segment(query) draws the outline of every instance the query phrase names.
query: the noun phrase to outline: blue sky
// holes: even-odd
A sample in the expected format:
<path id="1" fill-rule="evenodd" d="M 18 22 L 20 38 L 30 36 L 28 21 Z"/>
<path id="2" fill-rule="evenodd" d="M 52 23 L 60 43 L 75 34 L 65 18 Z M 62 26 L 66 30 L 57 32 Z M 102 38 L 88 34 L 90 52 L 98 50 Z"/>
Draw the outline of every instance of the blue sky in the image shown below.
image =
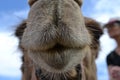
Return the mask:
<path id="1" fill-rule="evenodd" d="M 18 45 L 18 40 L 14 35 L 14 31 L 16 27 L 16 25 L 20 23 L 23 19 L 27 18 L 28 10 L 29 12 L 29 7 L 27 3 L 27 0 L 1 0 L 0 5 L 0 55 L 0 64 L 3 64 L 1 65 L 0 66 L 0 80 L 20 80 L 21 75 L 20 68 L 19 70 L 21 63 L 21 59 L 20 61 L 21 54 L 19 53 L 21 53 L 17 47 Z M 112 1 L 106 0 L 84 0 L 84 2 L 82 8 L 83 15 L 86 16 L 90 17 L 98 21 L 103 24 L 104 23 L 106 23 L 110 18 L 115 17 L 120 17 L 120 0 L 110 0 Z M 107 54 L 116 47 L 116 44 L 114 40 L 110 39 L 108 35 L 106 30 L 104 30 L 104 34 L 101 38 L 100 40 L 101 44 L 101 50 L 100 50 L 98 59 L 96 61 L 97 66 L 98 70 L 97 72 L 98 76 L 98 80 L 108 80 L 108 74 L 105 59 Z"/>
<path id="2" fill-rule="evenodd" d="M 10 12 L 14 11 L 18 11 L 29 7 L 27 4 L 27 0 L 11 0 L 13 1 L 9 0 L 1 0 L 0 5 L 0 12 L 7 12 L 12 11 Z"/>
<path id="3" fill-rule="evenodd" d="M 9 31 L 8 28 L 11 29 L 13 29 L 10 27 L 13 27 L 16 23 L 20 23 L 18 22 L 20 21 L 27 17 L 27 13 L 29 9 L 29 7 L 27 3 L 27 0 L 11 0 L 13 1 L 9 0 L 1 0 L 0 5 L 0 19 L 1 17 L 0 22 L 0 31 L 7 31 L 5 30 Z"/>

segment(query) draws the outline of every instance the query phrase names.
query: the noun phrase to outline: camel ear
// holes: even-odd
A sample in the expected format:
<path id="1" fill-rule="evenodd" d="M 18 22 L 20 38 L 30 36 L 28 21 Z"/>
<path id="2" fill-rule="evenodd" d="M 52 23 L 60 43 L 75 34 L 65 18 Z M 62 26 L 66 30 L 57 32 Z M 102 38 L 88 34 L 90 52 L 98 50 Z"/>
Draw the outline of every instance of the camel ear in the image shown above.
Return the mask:
<path id="1" fill-rule="evenodd" d="M 21 39 L 23 34 L 26 27 L 26 20 L 22 21 L 17 27 L 15 32 L 15 36 L 19 38 L 20 39 Z"/>
<path id="2" fill-rule="evenodd" d="M 82 6 L 83 0 L 75 0 L 73 1 L 77 2 L 80 7 Z"/>
<path id="3" fill-rule="evenodd" d="M 92 32 L 93 36 L 94 36 L 95 40 L 99 40 L 100 37 L 103 33 L 103 31 L 101 27 L 100 23 L 93 19 L 86 17 L 84 17 L 85 23 L 86 26 L 89 31 Z"/>
<path id="4" fill-rule="evenodd" d="M 28 0 L 28 4 L 31 6 L 38 0 Z"/>

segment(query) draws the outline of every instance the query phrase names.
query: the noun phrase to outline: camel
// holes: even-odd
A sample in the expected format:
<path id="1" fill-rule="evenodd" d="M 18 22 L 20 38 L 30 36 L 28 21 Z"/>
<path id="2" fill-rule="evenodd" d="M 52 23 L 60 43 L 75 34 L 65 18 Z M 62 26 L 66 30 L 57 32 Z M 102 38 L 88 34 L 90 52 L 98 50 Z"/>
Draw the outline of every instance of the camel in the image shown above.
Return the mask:
<path id="1" fill-rule="evenodd" d="M 20 41 L 19 46 L 23 53 L 23 55 L 22 59 L 23 63 L 21 69 L 23 73 L 22 78 L 22 80 L 86 80 L 90 79 L 89 77 L 95 77 L 95 74 L 91 75 L 89 71 L 91 71 L 93 68 L 96 73 L 95 62 L 95 58 L 97 55 L 99 46 L 99 42 L 98 40 L 102 32 L 97 22 L 94 21 L 89 18 L 84 18 L 80 10 L 81 4 L 82 6 L 82 1 L 80 0 L 68 0 L 70 1 L 64 0 L 55 0 L 51 1 L 47 0 L 29 0 L 29 3 L 31 7 L 29 14 L 28 19 L 24 21 L 17 27 L 15 35 L 19 38 Z M 92 79 L 90 80 L 97 80 L 94 78 L 90 78 Z M 91 22 L 89 21 L 93 21 L 93 23 Z"/>
<path id="2" fill-rule="evenodd" d="M 99 24 L 95 21 L 89 18 L 86 18 L 85 16 L 85 24 L 87 28 L 88 28 L 90 32 L 94 37 L 93 44 L 91 44 L 92 52 L 94 54 L 86 56 L 84 60 L 84 69 L 85 73 L 84 73 L 86 78 L 88 78 L 85 80 L 96 80 L 96 70 L 95 61 L 94 63 L 95 58 L 97 58 L 99 47 L 99 39 L 102 34 L 102 29 L 101 29 Z M 20 50 L 21 48 L 23 52 L 23 56 L 22 58 L 23 64 L 21 69 L 23 73 L 22 80 L 36 80 L 35 72 L 32 60 L 28 57 L 28 54 L 27 56 L 24 50 L 20 45 L 19 48 L 20 46 Z M 17 28 L 16 32 L 16 36 L 21 40 L 21 38 L 23 34 L 24 30 L 26 27 L 26 23 L 24 20 Z M 91 69 L 92 71 L 93 74 L 91 76 Z"/>

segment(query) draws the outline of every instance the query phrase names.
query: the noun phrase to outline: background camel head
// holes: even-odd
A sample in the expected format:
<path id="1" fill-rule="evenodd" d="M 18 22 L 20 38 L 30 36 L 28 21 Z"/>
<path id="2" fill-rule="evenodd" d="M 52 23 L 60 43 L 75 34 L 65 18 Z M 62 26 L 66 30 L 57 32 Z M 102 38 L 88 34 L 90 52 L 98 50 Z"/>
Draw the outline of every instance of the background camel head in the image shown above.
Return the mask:
<path id="1" fill-rule="evenodd" d="M 49 72 L 50 72 L 58 73 L 67 72 L 75 68 L 83 59 L 87 52 L 88 53 L 89 52 L 91 41 L 91 36 L 89 32 L 85 26 L 84 19 L 80 10 L 80 3 L 82 4 L 81 0 L 80 1 L 74 0 L 39 0 L 31 2 L 32 0 L 29 1 L 29 2 L 31 6 L 30 12 L 29 13 L 28 18 L 26 22 L 26 28 L 24 31 L 21 41 L 21 45 L 27 52 L 27 53 L 36 65 L 37 65 L 41 68 Z"/>

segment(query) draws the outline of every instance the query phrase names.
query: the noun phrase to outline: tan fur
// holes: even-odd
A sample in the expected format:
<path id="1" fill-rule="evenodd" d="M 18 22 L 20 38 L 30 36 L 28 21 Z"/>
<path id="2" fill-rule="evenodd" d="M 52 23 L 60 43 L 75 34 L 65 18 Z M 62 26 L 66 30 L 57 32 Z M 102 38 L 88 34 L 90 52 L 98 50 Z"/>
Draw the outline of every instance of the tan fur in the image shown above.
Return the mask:
<path id="1" fill-rule="evenodd" d="M 103 33 L 102 28 L 101 28 L 99 23 L 96 21 L 90 18 L 85 17 L 85 22 L 86 26 L 93 37 L 92 38 L 92 44 L 90 45 L 91 49 L 91 52 L 87 54 L 87 55 L 84 59 L 83 63 L 84 69 L 85 73 L 84 71 L 85 77 L 86 79 L 84 80 L 97 80 L 97 76 L 96 72 L 97 72 L 95 61 L 96 57 L 97 58 L 100 45 L 99 40 L 100 37 Z"/>
<path id="2" fill-rule="evenodd" d="M 33 77 L 37 76 L 34 74 L 36 73 L 32 71 L 36 70 L 34 68 L 33 62 L 29 57 L 25 49 L 20 45 L 21 43 L 21 39 L 23 34 L 26 27 L 26 21 L 24 21 L 20 24 L 19 25 L 16 30 L 15 35 L 19 38 L 20 42 L 19 43 L 19 47 L 23 53 L 22 60 L 21 70 L 22 72 L 22 78 L 20 79 L 24 80 L 37 80 L 35 78 L 33 79 Z"/>
<path id="3" fill-rule="evenodd" d="M 26 64 L 31 64 L 25 61 L 29 60 L 32 63 L 34 63 L 30 69 L 29 70 L 29 65 L 24 68 L 23 66 L 23 69 L 27 68 L 28 70 L 24 72 L 23 73 L 23 79 L 29 80 L 33 78 L 36 80 L 35 73 L 35 68 L 41 68 L 43 72 L 43 74 L 50 73 L 48 74 L 60 74 L 69 73 L 71 77 L 75 77 L 77 73 L 74 67 L 81 63 L 83 73 L 82 74 L 83 79 L 81 80 L 96 80 L 96 78 L 94 78 L 96 74 L 95 60 L 96 54 L 98 51 L 98 46 L 97 48 L 93 47 L 96 42 L 96 37 L 93 29 L 97 30 L 94 24 L 94 28 L 88 27 L 91 26 L 92 22 L 89 25 L 90 19 L 85 18 L 85 22 L 79 7 L 82 3 L 82 0 L 29 0 L 29 3 L 31 7 L 27 21 L 24 22 L 17 28 L 16 33 L 20 40 L 20 48 L 22 49 L 24 58 L 26 60 L 22 61 Z M 94 71 L 93 75 L 91 75 L 92 69 L 94 69 Z M 60 80 L 59 75 L 58 75 L 57 80 Z M 30 77 L 26 75 L 29 75 L 26 73 L 29 73 Z"/>
<path id="4" fill-rule="evenodd" d="M 91 43 L 91 37 L 89 33 L 84 24 L 84 20 L 80 10 L 80 8 L 77 3 L 73 0 L 50 0 L 38 0 L 38 1 L 34 3 L 31 7 L 27 21 L 27 27 L 24 32 L 23 35 L 21 42 L 22 47 L 26 49 L 27 50 L 30 57 L 38 66 L 50 72 L 56 72 L 60 73 L 62 72 L 66 72 L 70 70 L 75 67 L 75 66 L 81 62 L 87 52 L 88 49 L 87 49 Z"/>
<path id="5" fill-rule="evenodd" d="M 92 51 L 92 55 L 91 53 L 87 54 L 87 55 L 84 60 L 85 61 L 81 63 L 82 71 L 82 76 L 83 80 L 97 80 L 96 71 L 95 59 L 98 54 L 99 46 L 99 42 L 98 40 L 99 38 L 102 34 L 102 30 L 97 22 L 90 18 L 85 18 L 85 22 L 86 26 L 91 34 L 93 35 L 91 47 Z M 22 66 L 24 70 L 25 69 L 28 68 L 25 72 L 23 72 L 22 80 L 26 80 L 25 79 L 27 80 L 27 76 L 28 77 L 30 78 L 28 75 L 29 71 L 32 71 L 31 77 L 32 78 L 34 78 L 31 80 L 35 80 L 36 79 L 35 74 L 35 70 L 33 65 L 33 70 L 29 69 L 29 66 L 28 67 L 26 66 Z M 22 37 L 24 30 L 26 27 L 26 23 L 27 22 L 23 21 L 22 24 L 20 24 L 16 31 L 16 35 L 20 40 L 21 42 L 21 37 Z M 23 64 L 29 64 L 28 61 L 26 63 L 26 59 L 31 61 L 26 54 L 25 50 L 23 50 L 24 56 L 25 61 L 23 61 Z M 76 71 L 75 73 L 74 69 L 70 72 L 69 72 L 71 76 L 75 76 L 76 75 Z M 91 52 L 90 50 L 89 52 Z"/>

